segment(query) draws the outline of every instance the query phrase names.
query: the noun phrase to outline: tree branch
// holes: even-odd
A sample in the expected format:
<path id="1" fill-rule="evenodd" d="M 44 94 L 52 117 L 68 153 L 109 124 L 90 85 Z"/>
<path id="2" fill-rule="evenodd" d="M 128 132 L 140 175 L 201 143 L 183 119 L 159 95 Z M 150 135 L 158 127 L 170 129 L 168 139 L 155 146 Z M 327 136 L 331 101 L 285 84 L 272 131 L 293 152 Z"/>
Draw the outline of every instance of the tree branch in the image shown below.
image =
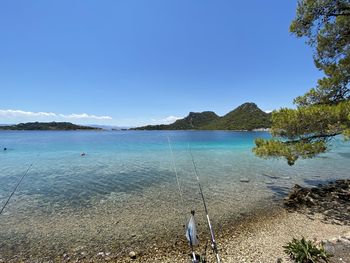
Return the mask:
<path id="1" fill-rule="evenodd" d="M 287 144 L 292 144 L 305 141 L 308 142 L 315 139 L 325 139 L 327 138 L 336 136 L 342 134 L 342 132 L 335 132 L 337 133 L 327 134 L 320 134 L 311 136 L 304 138 L 297 139 L 295 140 L 290 140 L 283 143 Z"/>
<path id="2" fill-rule="evenodd" d="M 350 13 L 330 13 L 329 16 L 335 17 L 342 16 L 350 16 Z"/>

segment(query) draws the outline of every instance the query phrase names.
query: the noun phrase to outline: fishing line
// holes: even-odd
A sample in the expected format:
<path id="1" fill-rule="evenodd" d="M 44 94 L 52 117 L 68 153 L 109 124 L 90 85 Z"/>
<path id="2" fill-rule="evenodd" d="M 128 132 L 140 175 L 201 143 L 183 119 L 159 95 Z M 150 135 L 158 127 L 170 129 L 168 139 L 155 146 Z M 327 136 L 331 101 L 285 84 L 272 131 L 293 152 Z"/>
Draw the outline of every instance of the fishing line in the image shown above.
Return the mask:
<path id="1" fill-rule="evenodd" d="M 193 166 L 194 173 L 199 187 L 201 196 L 205 211 L 208 225 L 209 230 L 211 237 L 211 245 L 213 250 L 215 254 L 217 263 L 221 263 L 220 258 L 218 252 L 217 244 L 215 238 L 214 233 L 209 216 L 206 203 L 204 196 L 197 169 L 192 152 L 190 145 L 188 144 L 189 151 L 190 153 Z"/>
<path id="2" fill-rule="evenodd" d="M 178 172 L 176 166 L 174 155 L 172 148 L 171 143 L 169 136 L 167 136 L 168 143 L 171 154 L 172 161 L 174 173 L 175 173 L 178 189 L 182 204 L 183 205 L 184 205 L 184 201 L 182 191 L 180 184 L 179 178 L 178 176 Z"/>
<path id="3" fill-rule="evenodd" d="M 181 204 L 183 208 L 184 206 L 184 201 L 181 187 L 176 166 L 174 155 L 172 148 L 171 143 L 169 136 L 167 136 L 168 143 L 171 154 L 172 164 L 173 164 L 173 168 L 176 178 L 179 193 L 181 200 Z M 194 251 L 192 241 L 190 237 L 190 244 L 192 256 L 192 261 L 193 263 L 197 262 L 196 256 Z M 184 220 L 186 226 L 187 220 L 184 213 Z"/>

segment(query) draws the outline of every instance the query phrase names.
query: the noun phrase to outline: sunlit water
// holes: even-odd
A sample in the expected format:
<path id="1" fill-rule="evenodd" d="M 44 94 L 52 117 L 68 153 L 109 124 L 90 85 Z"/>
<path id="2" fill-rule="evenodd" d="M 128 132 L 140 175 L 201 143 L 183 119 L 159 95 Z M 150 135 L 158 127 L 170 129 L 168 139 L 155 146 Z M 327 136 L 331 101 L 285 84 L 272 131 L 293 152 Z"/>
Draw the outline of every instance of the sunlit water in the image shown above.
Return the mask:
<path id="1" fill-rule="evenodd" d="M 185 131 L 168 132 L 118 131 L 75 131 L 71 132 L 41 131 L 30 132 L 18 131 L 0 131 L 0 208 L 4 205 L 7 198 L 21 177 L 32 163 L 31 168 L 3 213 L 0 217 L 0 259 L 31 258 L 61 255 L 65 252 L 80 248 L 95 253 L 99 251 L 122 251 L 130 247 L 147 246 L 161 240 L 166 240 L 170 243 L 183 238 L 183 224 L 191 209 L 195 209 L 199 218 L 203 217 L 203 209 L 194 175 L 189 148 L 191 148 L 208 204 L 210 213 L 215 226 L 238 217 L 252 211 L 258 206 L 278 202 L 295 183 L 313 185 L 334 179 L 347 178 L 350 173 L 350 144 L 344 143 L 339 139 L 333 141 L 331 151 L 315 159 L 298 161 L 295 166 L 289 167 L 284 160 L 265 160 L 257 158 L 251 151 L 256 137 L 268 138 L 270 134 L 263 132 L 236 132 L 214 131 L 203 132 Z M 168 138 L 170 139 L 179 180 L 184 199 L 182 204 L 176 181 Z M 249 182 L 241 182 L 240 178 L 248 178 Z M 9 150 L 2 151 L 3 146 Z M 86 155 L 80 156 L 83 151 Z"/>

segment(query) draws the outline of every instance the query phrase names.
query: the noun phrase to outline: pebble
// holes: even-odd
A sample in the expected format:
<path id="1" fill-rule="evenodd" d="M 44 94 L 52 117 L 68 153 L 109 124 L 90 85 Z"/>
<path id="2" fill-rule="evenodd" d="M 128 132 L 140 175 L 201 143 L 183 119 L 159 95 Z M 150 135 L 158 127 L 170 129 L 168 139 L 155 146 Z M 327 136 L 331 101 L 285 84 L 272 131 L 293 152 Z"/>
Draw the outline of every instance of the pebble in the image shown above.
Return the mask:
<path id="1" fill-rule="evenodd" d="M 73 249 L 73 252 L 77 252 L 83 250 L 84 250 L 85 247 L 83 246 L 78 246 L 80 247 L 75 247 L 77 248 Z"/>
<path id="2" fill-rule="evenodd" d="M 136 259 L 136 253 L 133 251 L 132 251 L 129 253 L 129 257 L 132 259 Z"/>
<path id="3" fill-rule="evenodd" d="M 104 252 L 100 252 L 96 254 L 98 255 L 96 256 L 104 256 Z"/>

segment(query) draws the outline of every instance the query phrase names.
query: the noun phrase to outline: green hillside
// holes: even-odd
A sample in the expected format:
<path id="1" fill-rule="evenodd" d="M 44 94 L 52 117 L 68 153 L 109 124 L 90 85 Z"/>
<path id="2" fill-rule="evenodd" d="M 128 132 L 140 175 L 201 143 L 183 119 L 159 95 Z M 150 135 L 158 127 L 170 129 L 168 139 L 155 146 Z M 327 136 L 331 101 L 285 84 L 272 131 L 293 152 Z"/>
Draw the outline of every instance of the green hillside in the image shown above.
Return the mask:
<path id="1" fill-rule="evenodd" d="M 76 125 L 68 122 L 29 122 L 27 123 L 21 123 L 16 125 L 0 126 L 0 130 L 100 130 L 100 128 L 96 128 L 87 126 Z"/>
<path id="2" fill-rule="evenodd" d="M 266 113 L 260 109 L 259 109 L 257 105 L 253 103 L 245 103 L 240 106 L 227 114 L 221 117 L 211 111 L 207 111 L 199 113 L 190 112 L 188 116 L 182 119 L 178 120 L 172 124 L 168 125 L 150 125 L 141 127 L 133 128 L 133 130 L 250 130 L 262 128 L 269 128 L 271 124 L 271 114 Z"/>
<path id="3" fill-rule="evenodd" d="M 218 120 L 220 117 L 213 112 L 211 111 L 203 111 L 205 112 L 198 113 L 194 112 L 190 112 L 188 116 L 182 119 L 176 121 L 172 124 L 168 125 L 151 125 L 135 128 L 132 129 L 139 130 L 185 130 L 200 129 L 205 126 L 214 121 Z"/>
<path id="4" fill-rule="evenodd" d="M 250 130 L 262 128 L 269 128 L 271 125 L 271 115 L 263 111 L 254 103 L 245 103 L 220 118 L 216 121 L 210 123 L 202 128 L 204 129 L 229 130 Z"/>

